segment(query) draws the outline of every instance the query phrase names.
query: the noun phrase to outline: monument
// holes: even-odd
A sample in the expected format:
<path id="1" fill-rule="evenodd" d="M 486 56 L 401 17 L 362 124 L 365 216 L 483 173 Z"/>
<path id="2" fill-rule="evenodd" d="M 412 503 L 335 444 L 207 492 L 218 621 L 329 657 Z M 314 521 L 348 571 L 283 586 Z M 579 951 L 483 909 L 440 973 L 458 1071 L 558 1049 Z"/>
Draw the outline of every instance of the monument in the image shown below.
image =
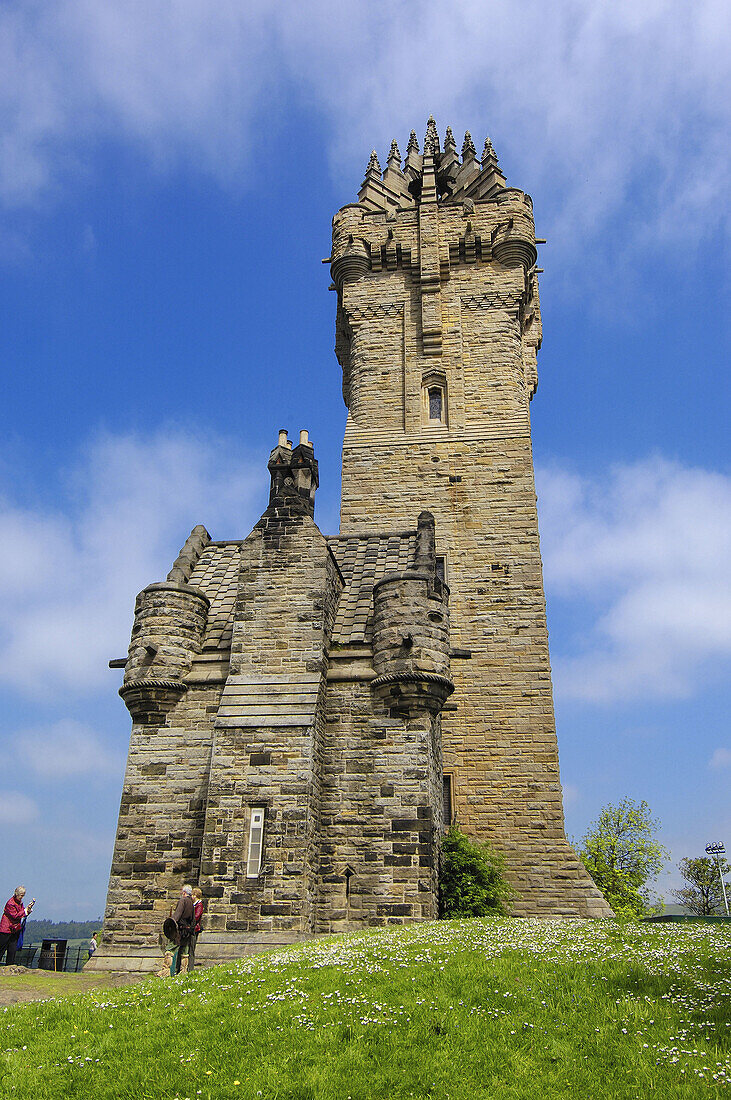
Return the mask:
<path id="1" fill-rule="evenodd" d="M 489 139 L 479 160 L 469 133 L 459 154 L 449 127 L 443 145 L 430 117 L 422 151 L 412 130 L 404 162 L 394 141 L 383 173 L 373 152 L 358 199 L 335 214 L 330 264 L 337 297 L 336 343 L 348 416 L 343 444 L 341 533 L 327 538 L 313 520 L 319 468 L 306 430 L 292 443 L 283 429 L 269 459 L 269 505 L 247 538 L 214 542 L 204 527 L 195 527 L 165 581 L 149 585 L 139 594 L 121 694 L 134 719 L 101 942 L 91 967 L 154 969 L 160 926 L 183 881 L 201 884 L 208 914 L 196 958 L 213 961 L 327 932 L 429 919 L 437 916 L 438 838 L 451 820 L 504 853 L 516 892 L 516 915 L 607 916 L 612 913 L 565 838 L 532 462 L 529 404 L 537 385 L 536 354 L 542 343 L 532 199 L 506 183 Z"/>

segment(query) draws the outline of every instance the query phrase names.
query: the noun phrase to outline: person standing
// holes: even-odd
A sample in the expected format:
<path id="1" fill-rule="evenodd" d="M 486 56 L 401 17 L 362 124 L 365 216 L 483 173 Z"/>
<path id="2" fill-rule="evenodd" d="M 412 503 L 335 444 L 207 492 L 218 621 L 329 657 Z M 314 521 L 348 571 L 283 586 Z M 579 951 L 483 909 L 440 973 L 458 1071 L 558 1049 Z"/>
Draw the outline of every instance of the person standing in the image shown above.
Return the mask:
<path id="1" fill-rule="evenodd" d="M 188 954 L 194 925 L 194 907 L 192 897 L 192 886 L 184 885 L 181 890 L 181 895 L 173 915 L 173 919 L 177 924 L 179 935 L 179 942 L 175 966 L 176 975 L 180 973 L 183 955 Z"/>
<path id="2" fill-rule="evenodd" d="M 89 942 L 88 953 L 89 960 L 97 950 L 98 943 L 97 942 L 97 937 L 98 933 L 94 932 Z"/>
<path id="3" fill-rule="evenodd" d="M 198 937 L 202 929 L 203 904 L 202 897 L 202 891 L 198 886 L 192 889 L 192 897 L 194 908 L 193 930 L 191 936 L 188 957 L 188 972 L 192 971 L 195 964 L 195 951 Z"/>
<path id="4" fill-rule="evenodd" d="M 6 902 L 0 924 L 0 961 L 5 953 L 7 965 L 13 965 L 15 958 L 20 934 L 25 920 L 32 910 L 36 900 L 34 897 L 31 902 L 26 908 L 23 904 L 23 899 L 26 893 L 26 887 L 22 886 L 17 886 L 12 897 Z"/>

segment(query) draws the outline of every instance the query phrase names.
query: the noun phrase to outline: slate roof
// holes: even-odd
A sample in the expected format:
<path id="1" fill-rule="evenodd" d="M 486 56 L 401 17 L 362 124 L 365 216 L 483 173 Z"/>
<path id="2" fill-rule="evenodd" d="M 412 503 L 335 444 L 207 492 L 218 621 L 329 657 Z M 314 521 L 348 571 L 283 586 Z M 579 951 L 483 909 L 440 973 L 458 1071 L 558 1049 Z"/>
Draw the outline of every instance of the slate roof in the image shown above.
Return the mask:
<path id="1" fill-rule="evenodd" d="M 416 539 L 416 529 L 403 532 L 365 534 L 329 537 L 327 541 L 341 571 L 346 586 L 340 597 L 333 630 L 332 644 L 341 645 L 370 643 L 372 628 L 372 592 L 374 583 L 388 573 L 406 570 L 413 562 Z M 190 577 L 189 584 L 202 590 L 211 602 L 203 645 L 204 650 L 226 650 L 230 648 L 242 540 L 227 542 L 211 542 L 203 551 Z"/>
<path id="2" fill-rule="evenodd" d="M 339 645 L 370 643 L 372 638 L 372 592 L 375 582 L 388 573 L 403 571 L 413 563 L 416 541 L 416 531 L 329 537 L 328 542 L 347 584 L 340 597 L 333 630 L 332 643 Z"/>
<path id="3" fill-rule="evenodd" d="M 238 578 L 241 541 L 229 542 L 210 542 L 203 551 L 189 579 L 190 585 L 199 588 L 211 602 L 203 644 L 203 650 L 230 649 L 231 643 L 233 618 Z"/>

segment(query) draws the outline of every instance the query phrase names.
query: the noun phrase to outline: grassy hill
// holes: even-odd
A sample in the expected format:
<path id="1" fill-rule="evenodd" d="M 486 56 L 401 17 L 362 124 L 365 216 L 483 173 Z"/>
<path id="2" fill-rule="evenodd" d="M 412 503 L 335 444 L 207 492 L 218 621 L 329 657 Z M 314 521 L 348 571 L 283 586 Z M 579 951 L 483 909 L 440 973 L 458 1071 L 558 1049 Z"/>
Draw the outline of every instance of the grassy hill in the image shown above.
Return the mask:
<path id="1" fill-rule="evenodd" d="M 315 940 L 303 946 L 172 979 L 151 979 L 132 987 L 7 1009 L 0 1067 L 0 1095 L 7 1096 L 204 1100 L 233 1097 L 269 1100 L 396 1100 L 431 1097 L 453 1100 L 536 1098 L 681 1098 L 730 1095 L 731 1083 L 731 928 L 726 925 L 618 925 L 613 922 L 508 920 L 450 921 Z"/>

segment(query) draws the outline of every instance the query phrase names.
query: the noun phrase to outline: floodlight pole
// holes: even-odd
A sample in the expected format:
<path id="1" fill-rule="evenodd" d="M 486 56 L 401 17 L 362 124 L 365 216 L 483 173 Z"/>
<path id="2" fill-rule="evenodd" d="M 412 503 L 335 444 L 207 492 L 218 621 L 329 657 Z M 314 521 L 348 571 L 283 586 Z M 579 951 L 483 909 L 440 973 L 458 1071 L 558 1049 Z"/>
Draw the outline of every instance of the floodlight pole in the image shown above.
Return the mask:
<path id="1" fill-rule="evenodd" d="M 727 918 L 729 916 L 729 908 L 724 879 L 721 867 L 720 857 L 725 854 L 725 847 L 723 843 L 720 842 L 707 845 L 705 849 L 708 854 L 715 856 L 719 876 L 721 883 Z"/>

